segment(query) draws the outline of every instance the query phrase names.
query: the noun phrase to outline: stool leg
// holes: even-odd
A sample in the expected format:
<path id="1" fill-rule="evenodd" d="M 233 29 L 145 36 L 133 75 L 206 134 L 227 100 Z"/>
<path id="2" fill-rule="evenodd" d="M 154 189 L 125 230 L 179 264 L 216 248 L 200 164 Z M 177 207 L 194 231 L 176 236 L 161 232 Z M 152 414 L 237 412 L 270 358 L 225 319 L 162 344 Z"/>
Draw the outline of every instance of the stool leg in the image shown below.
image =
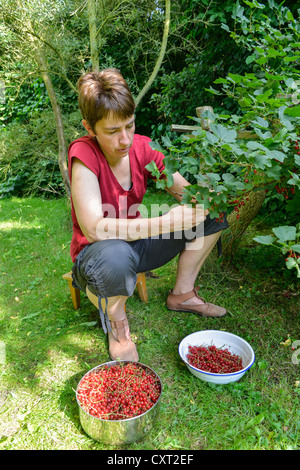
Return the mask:
<path id="1" fill-rule="evenodd" d="M 68 280 L 68 283 L 70 291 L 73 304 L 75 310 L 78 310 L 80 306 L 80 290 L 72 285 L 72 280 Z"/>
<path id="2" fill-rule="evenodd" d="M 136 285 L 140 299 L 144 302 L 147 302 L 148 300 L 148 295 L 147 290 L 145 273 L 141 273 L 137 275 L 137 281 Z"/>
<path id="3" fill-rule="evenodd" d="M 91 303 L 98 309 L 99 307 L 98 301 L 98 297 L 96 295 L 92 294 L 88 288 L 88 286 L 86 286 L 86 293 Z"/>

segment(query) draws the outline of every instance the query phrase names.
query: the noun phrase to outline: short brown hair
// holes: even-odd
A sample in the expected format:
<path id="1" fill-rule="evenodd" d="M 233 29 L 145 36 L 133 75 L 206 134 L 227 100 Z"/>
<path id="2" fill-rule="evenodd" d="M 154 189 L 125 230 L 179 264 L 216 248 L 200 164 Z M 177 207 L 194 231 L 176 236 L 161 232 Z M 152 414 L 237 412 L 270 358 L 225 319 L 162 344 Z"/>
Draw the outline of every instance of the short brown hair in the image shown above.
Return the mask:
<path id="1" fill-rule="evenodd" d="M 80 78 L 77 85 L 79 93 L 79 106 L 82 116 L 89 124 L 94 132 L 96 123 L 103 118 L 107 117 L 109 112 L 113 112 L 116 116 L 122 119 L 126 119 L 134 114 L 135 108 L 135 103 L 127 83 L 119 71 L 113 67 L 99 72 L 97 71 L 88 72 Z"/>

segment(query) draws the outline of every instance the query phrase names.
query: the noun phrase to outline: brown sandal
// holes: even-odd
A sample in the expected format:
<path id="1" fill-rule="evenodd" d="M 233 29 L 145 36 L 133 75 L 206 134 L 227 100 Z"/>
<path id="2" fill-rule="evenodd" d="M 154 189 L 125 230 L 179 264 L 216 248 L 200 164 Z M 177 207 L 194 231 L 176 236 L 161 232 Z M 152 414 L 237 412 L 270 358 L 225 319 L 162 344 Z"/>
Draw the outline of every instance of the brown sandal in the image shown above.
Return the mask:
<path id="1" fill-rule="evenodd" d="M 98 297 L 98 304 L 101 324 L 103 329 L 104 333 L 108 335 L 109 349 L 109 353 L 112 360 L 125 360 L 135 362 L 139 361 L 137 350 L 135 345 L 131 338 L 129 330 L 128 321 L 126 314 L 123 319 L 119 320 L 111 320 L 108 315 L 107 309 L 108 301 L 106 297 L 105 298 L 106 304 L 105 311 L 103 311 L 101 303 L 101 297 Z"/>
<path id="2" fill-rule="evenodd" d="M 130 336 L 126 335 L 126 330 L 128 327 L 128 321 L 126 316 L 124 319 L 116 321 L 110 321 L 111 331 L 108 332 L 109 348 L 109 353 L 112 360 L 125 360 L 129 361 L 138 362 L 139 359 L 136 347 Z"/>
<path id="3" fill-rule="evenodd" d="M 167 300 L 167 309 L 175 311 L 189 312 L 197 314 L 201 316 L 214 317 L 220 317 L 226 315 L 226 309 L 222 307 L 207 302 L 202 298 L 198 294 L 199 287 L 197 286 L 190 292 L 183 294 L 177 295 L 170 291 Z M 205 303 L 200 305 L 190 304 L 184 304 L 184 302 L 196 296 L 199 300 L 200 299 Z"/>

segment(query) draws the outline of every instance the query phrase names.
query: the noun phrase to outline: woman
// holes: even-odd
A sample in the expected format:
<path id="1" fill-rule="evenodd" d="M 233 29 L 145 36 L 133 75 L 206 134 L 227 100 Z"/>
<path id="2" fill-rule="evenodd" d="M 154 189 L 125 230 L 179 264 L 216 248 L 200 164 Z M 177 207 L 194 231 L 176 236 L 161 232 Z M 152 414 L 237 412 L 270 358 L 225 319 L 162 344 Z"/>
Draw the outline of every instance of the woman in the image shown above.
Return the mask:
<path id="1" fill-rule="evenodd" d="M 74 285 L 87 293 L 91 299 L 99 308 L 104 331 L 108 330 L 109 352 L 112 359 L 138 361 L 138 353 L 131 337 L 125 310 L 126 299 L 132 295 L 136 282 L 136 274 L 162 266 L 179 254 L 176 282 L 167 299 L 167 306 L 170 310 L 185 311 L 207 316 L 224 316 L 226 309 L 206 302 L 200 298 L 194 285 L 201 267 L 220 237 L 221 230 L 227 227 L 227 222 L 220 223 L 213 219 L 199 206 L 194 207 L 178 204 L 162 216 L 142 217 L 138 210 L 147 188 L 147 180 L 152 177 L 146 166 L 153 160 L 162 174 L 164 155 L 151 149 L 148 137 L 135 134 L 135 104 L 127 83 L 117 69 L 107 69 L 100 72 L 90 72 L 81 77 L 78 83 L 79 95 L 79 105 L 87 135 L 71 143 L 68 154 L 69 173 L 71 184 L 73 233 L 71 247 Z M 177 171 L 173 176 L 174 184 L 167 190 L 180 202 L 185 186 L 189 184 Z"/>

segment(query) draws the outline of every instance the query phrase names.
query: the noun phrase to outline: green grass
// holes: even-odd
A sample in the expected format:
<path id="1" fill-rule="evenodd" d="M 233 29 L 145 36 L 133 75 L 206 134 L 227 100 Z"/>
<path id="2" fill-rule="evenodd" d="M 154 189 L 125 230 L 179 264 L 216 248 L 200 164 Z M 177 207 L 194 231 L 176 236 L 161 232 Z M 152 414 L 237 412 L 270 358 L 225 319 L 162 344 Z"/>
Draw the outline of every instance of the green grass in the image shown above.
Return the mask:
<path id="1" fill-rule="evenodd" d="M 141 302 L 136 293 L 128 300 L 127 309 L 133 337 L 137 343 L 141 362 L 150 366 L 159 374 L 163 384 L 163 391 L 159 419 L 147 437 L 142 441 L 125 447 L 130 450 L 248 450 L 299 449 L 300 418 L 299 405 L 299 365 L 293 363 L 291 345 L 280 344 L 288 338 L 293 342 L 300 339 L 298 286 L 295 276 L 283 269 L 277 254 L 266 253 L 246 240 L 234 262 L 226 268 L 213 256 L 205 265 L 198 279 L 204 297 L 225 306 L 229 313 L 221 319 L 200 318 L 195 315 L 171 312 L 165 306 L 166 294 L 173 284 L 176 272 L 176 259 L 153 273 L 157 276 L 147 278 L 149 300 L 147 304 Z M 81 377 L 91 368 L 109 360 L 106 337 L 97 325 L 97 310 L 81 293 L 81 307 L 76 313 L 72 306 L 67 284 L 61 276 L 71 268 L 69 249 L 71 234 L 70 209 L 67 200 L 19 199 L 1 200 L 0 223 L 1 282 L 0 303 L 0 346 L 2 350 L 0 357 L 0 449 L 105 450 L 114 448 L 93 441 L 81 428 L 74 391 Z M 189 373 L 178 355 L 178 344 L 183 337 L 195 330 L 222 329 L 240 335 L 253 345 L 256 356 L 255 364 L 239 383 L 221 386 L 204 384 Z M 153 197 L 150 192 L 147 202 Z"/>

